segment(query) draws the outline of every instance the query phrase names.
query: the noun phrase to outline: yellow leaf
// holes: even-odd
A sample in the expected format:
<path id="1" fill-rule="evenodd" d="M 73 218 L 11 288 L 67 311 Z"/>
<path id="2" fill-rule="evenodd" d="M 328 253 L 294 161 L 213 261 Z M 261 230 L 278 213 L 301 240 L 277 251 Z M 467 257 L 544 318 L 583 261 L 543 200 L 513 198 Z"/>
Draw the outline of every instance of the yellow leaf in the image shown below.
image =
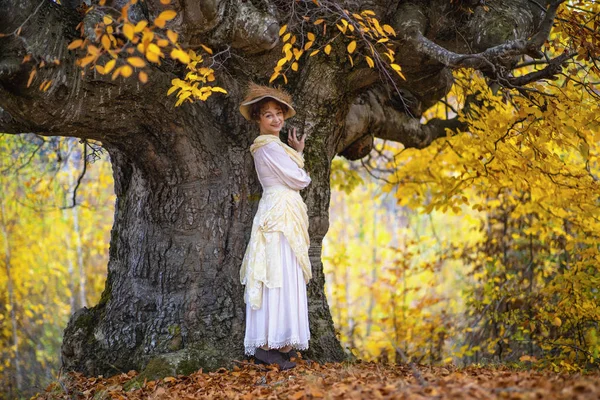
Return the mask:
<path id="1" fill-rule="evenodd" d="M 172 59 L 176 59 L 185 64 L 188 64 L 190 61 L 190 56 L 184 51 L 180 49 L 173 49 L 170 55 Z"/>
<path id="2" fill-rule="evenodd" d="M 169 45 L 169 41 L 166 39 L 160 39 L 155 43 L 160 47 L 165 47 Z"/>
<path id="3" fill-rule="evenodd" d="M 125 77 L 126 78 L 132 75 L 133 71 L 133 69 L 128 65 L 123 65 L 121 68 L 121 75 Z"/>
<path id="4" fill-rule="evenodd" d="M 280 36 L 285 32 L 287 28 L 287 24 L 285 25 L 284 25 L 280 28 L 279 32 L 279 36 Z"/>
<path id="5" fill-rule="evenodd" d="M 329 55 L 331 51 L 332 48 L 331 45 L 329 45 L 329 44 L 325 46 L 324 51 L 327 55 Z"/>
<path id="6" fill-rule="evenodd" d="M 278 67 L 282 67 L 288 60 L 284 57 L 285 58 L 281 58 L 278 62 L 277 65 Z"/>
<path id="7" fill-rule="evenodd" d="M 171 20 L 177 16 L 177 12 L 173 10 L 165 10 L 159 14 L 158 19 L 161 19 L 167 21 Z"/>
<path id="8" fill-rule="evenodd" d="M 324 22 L 324 19 L 317 19 L 314 23 L 314 25 L 318 25 Z"/>
<path id="9" fill-rule="evenodd" d="M 30 86 L 38 70 L 34 69 L 30 72 L 30 75 L 27 83 L 27 87 L 31 87 Z"/>
<path id="10" fill-rule="evenodd" d="M 82 68 L 84 67 L 96 59 L 97 58 L 93 55 L 90 55 L 79 60 L 79 64 Z"/>
<path id="11" fill-rule="evenodd" d="M 173 86 L 168 90 L 167 95 L 168 96 L 175 92 L 175 91 L 180 88 L 176 86 Z"/>
<path id="12" fill-rule="evenodd" d="M 553 319 L 552 324 L 558 327 L 559 327 L 563 324 L 562 323 L 561 319 L 558 316 Z"/>
<path id="13" fill-rule="evenodd" d="M 116 63 L 116 60 L 114 59 L 107 62 L 104 67 L 104 71 L 105 73 L 109 73 L 114 67 Z"/>
<path id="14" fill-rule="evenodd" d="M 105 25 L 108 25 L 112 24 L 113 21 L 111 17 L 107 15 L 106 14 L 103 18 L 103 21 Z"/>
<path id="15" fill-rule="evenodd" d="M 279 74 L 280 73 L 277 72 L 273 73 L 269 81 L 269 83 L 270 83 L 276 79 Z"/>
<path id="16" fill-rule="evenodd" d="M 103 35 L 101 39 L 102 46 L 107 50 L 109 50 L 111 46 L 111 43 L 109 38 L 107 35 Z"/>
<path id="17" fill-rule="evenodd" d="M 95 65 L 95 67 L 98 72 L 99 73 L 103 75 L 106 74 L 105 69 L 105 67 L 101 65 L 97 65 L 99 64 Z"/>
<path id="18" fill-rule="evenodd" d="M 156 18 L 154 21 L 154 25 L 160 28 L 164 28 L 165 24 L 166 24 L 166 20 L 160 18 Z"/>
<path id="19" fill-rule="evenodd" d="M 152 43 L 150 43 L 148 47 L 148 52 L 154 53 L 158 55 L 159 55 L 162 53 L 160 49 L 156 44 Z"/>
<path id="20" fill-rule="evenodd" d="M 182 104 L 184 100 L 188 98 L 191 94 L 191 92 L 189 91 L 182 93 L 181 91 L 178 100 L 175 105 L 176 107 Z"/>
<path id="21" fill-rule="evenodd" d="M 394 70 L 399 71 L 401 70 L 401 67 L 397 64 L 391 64 L 391 66 Z"/>
<path id="22" fill-rule="evenodd" d="M 288 32 L 288 33 L 284 35 L 283 40 L 285 42 L 290 38 L 291 34 L 291 33 Z"/>
<path id="23" fill-rule="evenodd" d="M 395 30 L 389 25 L 388 24 L 384 24 L 383 27 L 383 29 L 385 32 L 394 36 L 396 36 Z"/>
<path id="24" fill-rule="evenodd" d="M 161 4 L 166 5 L 167 5 L 171 3 L 171 0 L 160 0 Z"/>
<path id="25" fill-rule="evenodd" d="M 146 66 L 146 64 L 144 60 L 142 58 L 138 57 L 129 57 L 128 59 L 127 57 L 127 62 L 133 66 L 138 68 L 142 68 Z"/>
<path id="26" fill-rule="evenodd" d="M 370 68 L 374 68 L 374 62 L 371 57 L 367 56 L 366 55 L 365 59 L 367 62 Z"/>
<path id="27" fill-rule="evenodd" d="M 288 80 L 285 74 L 283 74 L 283 76 L 285 84 L 289 83 L 288 82 Z"/>
<path id="28" fill-rule="evenodd" d="M 315 42 L 310 41 L 312 42 L 307 42 L 304 47 L 304 50 L 308 50 L 312 45 Z"/>
<path id="29" fill-rule="evenodd" d="M 129 22 L 128 13 L 129 8 L 131 4 L 136 4 L 134 3 L 138 1 L 136 0 L 130 0 L 130 3 L 127 4 L 121 8 L 121 19 L 125 22 Z"/>
<path id="30" fill-rule="evenodd" d="M 298 63 L 296 62 L 294 62 L 291 67 L 293 71 L 297 71 L 298 69 Z"/>
<path id="31" fill-rule="evenodd" d="M 129 23 L 125 23 L 123 27 L 123 32 L 126 37 L 130 40 L 133 40 L 134 34 L 135 32 L 134 27 L 133 25 Z"/>
<path id="32" fill-rule="evenodd" d="M 159 57 L 159 55 L 155 53 L 149 51 L 147 52 L 146 53 L 146 58 L 150 61 L 155 63 L 159 63 L 160 62 Z"/>
<path id="33" fill-rule="evenodd" d="M 311 52 L 309 56 L 310 57 L 311 57 L 317 54 L 320 50 L 315 50 Z"/>
<path id="34" fill-rule="evenodd" d="M 220 87 L 211 87 L 211 91 L 216 92 L 226 93 L 228 92 L 224 89 Z"/>
<path id="35" fill-rule="evenodd" d="M 349 54 L 348 57 L 352 66 L 353 66 L 353 60 L 351 56 Z"/>
<path id="36" fill-rule="evenodd" d="M 178 34 L 175 32 L 171 30 L 168 30 L 167 32 L 167 36 L 172 43 L 174 44 L 176 43 L 178 38 Z"/>
<path id="37" fill-rule="evenodd" d="M 79 47 L 83 44 L 83 40 L 79 39 L 72 42 L 68 45 L 68 49 L 71 50 Z"/>
<path id="38" fill-rule="evenodd" d="M 114 71 L 112 76 L 111 79 L 114 80 L 118 77 L 121 71 L 122 67 L 118 67 L 120 68 L 115 69 L 115 71 Z"/>
<path id="39" fill-rule="evenodd" d="M 213 53 L 212 49 L 211 49 L 208 47 L 204 45 L 201 45 L 202 48 L 208 53 L 212 55 Z"/>
<path id="40" fill-rule="evenodd" d="M 315 36 L 312 32 L 309 32 L 307 35 L 307 36 L 309 40 L 310 41 L 314 41 L 316 37 Z"/>
<path id="41" fill-rule="evenodd" d="M 380 25 L 377 19 L 373 18 L 372 20 L 375 27 L 377 31 L 381 36 L 385 36 L 385 34 Z"/>
<path id="42" fill-rule="evenodd" d="M 92 55 L 99 55 L 100 51 L 101 50 L 97 47 L 93 45 L 88 45 L 87 49 L 89 54 Z"/>
<path id="43" fill-rule="evenodd" d="M 144 30 L 145 27 L 147 26 L 148 22 L 147 20 L 141 20 L 135 25 L 134 30 L 135 33 L 138 33 Z"/>
<path id="44" fill-rule="evenodd" d="M 356 41 L 353 41 L 348 44 L 347 49 L 350 54 L 354 53 L 353 52 L 356 48 Z"/>
<path id="45" fill-rule="evenodd" d="M 303 50 L 301 50 L 294 48 L 293 51 L 293 55 L 294 53 L 295 60 L 298 60 L 303 53 Z"/>

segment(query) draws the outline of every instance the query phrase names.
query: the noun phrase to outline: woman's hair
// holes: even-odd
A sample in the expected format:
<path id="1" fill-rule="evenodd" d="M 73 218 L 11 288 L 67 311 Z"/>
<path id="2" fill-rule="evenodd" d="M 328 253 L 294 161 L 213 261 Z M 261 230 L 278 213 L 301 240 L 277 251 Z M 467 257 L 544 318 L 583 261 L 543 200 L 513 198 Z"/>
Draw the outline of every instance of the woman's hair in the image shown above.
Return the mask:
<path id="1" fill-rule="evenodd" d="M 273 100 L 281 109 L 285 116 L 289 108 L 287 105 L 280 102 L 275 99 L 270 97 L 267 97 L 257 102 L 250 105 L 250 116 L 253 121 L 260 121 L 260 112 L 264 105 Z"/>

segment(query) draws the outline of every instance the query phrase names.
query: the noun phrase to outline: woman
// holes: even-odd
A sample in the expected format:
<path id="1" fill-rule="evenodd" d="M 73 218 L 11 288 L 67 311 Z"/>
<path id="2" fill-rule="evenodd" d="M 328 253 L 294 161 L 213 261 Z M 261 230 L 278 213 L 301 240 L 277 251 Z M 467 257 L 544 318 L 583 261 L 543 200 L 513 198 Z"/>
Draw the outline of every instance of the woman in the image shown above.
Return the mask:
<path id="1" fill-rule="evenodd" d="M 296 355 L 293 349 L 302 350 L 307 349 L 310 336 L 307 305 L 306 284 L 312 275 L 308 252 L 309 243 L 307 210 L 299 192 L 311 182 L 309 175 L 303 170 L 304 162 L 302 154 L 305 137 L 298 141 L 295 128 L 289 132 L 288 141 L 293 148 L 280 141 L 279 134 L 286 119 L 295 115 L 290 95 L 282 90 L 251 83 L 246 97 L 239 109 L 243 116 L 258 125 L 260 134 L 250 147 L 258 177 L 264 190 L 253 223 L 250 241 L 247 247 L 240 272 L 241 283 L 246 285 L 244 297 L 246 304 L 246 327 L 244 344 L 246 353 L 267 364 L 277 363 L 281 369 L 293 368 L 296 364 L 288 360 Z"/>

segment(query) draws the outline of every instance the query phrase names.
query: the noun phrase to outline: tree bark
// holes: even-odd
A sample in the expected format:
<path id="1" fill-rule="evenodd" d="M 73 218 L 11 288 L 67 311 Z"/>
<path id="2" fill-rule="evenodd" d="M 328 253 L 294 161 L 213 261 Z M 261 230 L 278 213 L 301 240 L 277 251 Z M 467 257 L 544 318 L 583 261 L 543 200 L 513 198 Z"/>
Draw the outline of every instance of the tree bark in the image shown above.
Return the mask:
<path id="1" fill-rule="evenodd" d="M 268 0 L 218 0 L 196 3 L 183 0 L 174 2 L 178 15 L 172 28 L 181 32 L 187 46 L 203 43 L 232 55 L 221 62 L 227 71 L 217 71 L 219 83 L 229 94 L 173 109 L 173 100 L 164 96 L 171 80 L 182 72 L 168 65 L 149 68 L 150 82 L 142 87 L 132 80 L 115 81 L 88 71 L 82 77 L 73 53 L 66 50 L 67 44 L 77 38 L 76 26 L 87 18 L 75 11 L 76 1 L 67 1 L 63 7 L 48 0 L 5 0 L 0 3 L 0 27 L 7 36 L 0 38 L 0 131 L 12 133 L 32 132 L 99 140 L 109 152 L 114 174 L 116 201 L 106 285 L 98 305 L 75 312 L 65 331 L 62 353 L 63 367 L 90 375 L 115 373 L 154 365 L 165 374 L 217 369 L 243 357 L 244 315 L 243 289 L 239 281 L 239 269 L 260 195 L 260 187 L 248 149 L 258 130 L 242 118 L 237 109 L 249 78 L 265 84 L 282 53 L 277 33 L 288 18 L 285 7 Z M 408 147 L 425 147 L 449 129 L 463 127 L 458 120 L 418 122 L 423 112 L 447 94 L 452 85 L 451 69 L 459 66 L 460 53 L 477 52 L 485 55 L 485 49 L 532 36 L 543 23 L 545 13 L 526 0 L 488 1 L 491 13 L 473 2 L 474 13 L 467 12 L 464 5 L 441 0 L 420 2 L 375 0 L 358 2 L 359 7 L 373 9 L 399 33 L 397 56 L 408 80 L 397 82 L 402 98 L 380 82 L 375 71 L 362 67 L 350 68 L 346 60 L 346 44 L 337 41 L 329 58 L 308 57 L 285 88 L 293 95 L 298 115 L 285 123 L 308 135 L 305 153 L 312 184 L 303 193 L 309 212 L 313 278 L 308 287 L 311 336 L 309 357 L 318 361 L 341 361 L 345 356 L 336 337 L 324 292 L 321 246 L 328 227 L 330 162 L 337 153 L 356 160 L 369 153 L 375 136 L 404 143 Z M 61 61 L 38 71 L 38 77 L 56 82 L 47 93 L 26 86 L 32 64 L 20 62 L 26 53 L 37 59 Z M 162 8 L 157 0 L 149 0 L 131 12 L 153 19 Z M 519 49 L 509 46 L 511 58 L 533 49 L 525 44 Z M 453 50 L 450 58 L 441 57 L 432 43 Z M 495 48 L 494 56 L 501 60 L 501 49 Z M 124 1 L 107 2 L 116 7 Z M 354 10 L 356 3 L 342 5 Z"/>

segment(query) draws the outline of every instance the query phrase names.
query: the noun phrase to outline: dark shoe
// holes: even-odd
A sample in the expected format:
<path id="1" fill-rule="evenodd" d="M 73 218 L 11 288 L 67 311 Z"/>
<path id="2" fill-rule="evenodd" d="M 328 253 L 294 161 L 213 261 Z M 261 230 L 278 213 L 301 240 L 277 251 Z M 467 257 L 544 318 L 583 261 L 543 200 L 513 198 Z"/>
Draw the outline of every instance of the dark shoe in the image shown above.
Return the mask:
<path id="1" fill-rule="evenodd" d="M 293 358 L 298 359 L 298 353 L 296 352 L 297 351 L 293 349 L 286 353 L 282 353 L 283 357 L 287 360 L 291 360 Z"/>
<path id="2" fill-rule="evenodd" d="M 284 359 L 284 357 L 282 353 L 275 349 L 271 349 L 267 351 L 257 347 L 254 357 L 259 361 L 266 364 L 277 364 L 281 370 L 285 370 L 293 368 L 297 365 L 295 363 Z"/>

